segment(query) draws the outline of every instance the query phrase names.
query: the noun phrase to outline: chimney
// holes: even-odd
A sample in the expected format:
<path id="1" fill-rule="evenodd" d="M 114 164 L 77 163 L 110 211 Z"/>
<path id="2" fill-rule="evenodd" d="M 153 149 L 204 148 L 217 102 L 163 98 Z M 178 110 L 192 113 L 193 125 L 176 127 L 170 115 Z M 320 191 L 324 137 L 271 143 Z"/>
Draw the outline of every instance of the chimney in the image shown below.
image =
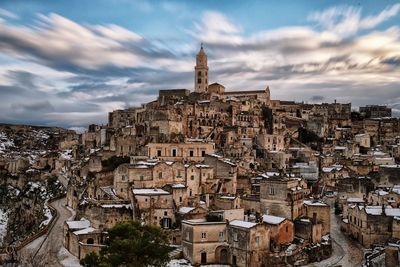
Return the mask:
<path id="1" fill-rule="evenodd" d="M 317 224 L 317 213 L 314 212 L 313 215 L 312 222 L 313 224 Z"/>

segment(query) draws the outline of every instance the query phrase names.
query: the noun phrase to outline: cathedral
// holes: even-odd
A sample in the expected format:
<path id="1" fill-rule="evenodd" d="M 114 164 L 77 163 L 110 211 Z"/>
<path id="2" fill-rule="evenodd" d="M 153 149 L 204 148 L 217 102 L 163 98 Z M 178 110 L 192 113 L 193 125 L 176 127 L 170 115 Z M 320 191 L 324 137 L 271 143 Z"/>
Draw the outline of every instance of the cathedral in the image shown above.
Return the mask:
<path id="1" fill-rule="evenodd" d="M 270 105 L 270 91 L 268 86 L 265 90 L 255 90 L 233 91 L 225 92 L 225 88 L 222 84 L 216 83 L 208 84 L 209 81 L 208 76 L 209 71 L 208 64 L 207 56 L 204 48 L 202 43 L 200 50 L 196 56 L 196 61 L 194 77 L 194 92 L 202 94 L 218 95 L 218 98 L 224 99 L 233 97 L 238 98 L 249 97 L 253 97 L 259 100 L 266 105 Z"/>

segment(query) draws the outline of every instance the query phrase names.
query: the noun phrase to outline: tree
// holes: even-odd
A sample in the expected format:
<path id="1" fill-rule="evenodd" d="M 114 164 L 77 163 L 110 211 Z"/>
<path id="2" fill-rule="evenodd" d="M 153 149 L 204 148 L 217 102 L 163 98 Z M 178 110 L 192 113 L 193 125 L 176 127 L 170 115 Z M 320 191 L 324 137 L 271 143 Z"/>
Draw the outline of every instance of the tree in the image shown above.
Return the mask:
<path id="1" fill-rule="evenodd" d="M 100 257 L 94 252 L 90 252 L 92 253 L 87 254 L 80 262 L 81 265 L 85 267 L 89 267 L 98 266 L 100 265 Z"/>
<path id="2" fill-rule="evenodd" d="M 168 244 L 169 237 L 167 232 L 156 226 L 150 225 L 143 225 L 136 221 L 129 221 L 127 222 L 120 223 L 108 230 L 108 239 L 106 243 L 107 246 L 101 249 L 100 256 L 96 257 L 95 255 L 90 254 L 81 260 L 81 264 L 86 267 L 103 266 L 145 267 L 150 266 L 165 266 L 169 259 L 168 253 L 172 250 L 171 249 Z"/>

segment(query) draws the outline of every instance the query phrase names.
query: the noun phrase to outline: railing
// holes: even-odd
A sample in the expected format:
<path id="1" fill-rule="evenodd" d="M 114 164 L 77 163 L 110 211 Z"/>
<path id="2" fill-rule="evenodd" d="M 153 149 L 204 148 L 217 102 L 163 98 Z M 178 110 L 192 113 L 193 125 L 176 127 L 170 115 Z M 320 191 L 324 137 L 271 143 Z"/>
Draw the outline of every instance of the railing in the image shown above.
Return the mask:
<path id="1" fill-rule="evenodd" d="M 2 258 L 5 256 L 10 254 L 10 251 L 19 251 L 25 247 L 27 245 L 38 238 L 48 233 L 54 226 L 54 222 L 59 218 L 59 214 L 55 208 L 51 206 L 51 202 L 61 199 L 66 197 L 66 193 L 61 195 L 57 197 L 49 199 L 49 204 L 48 206 L 51 211 L 53 216 L 48 224 L 38 232 L 35 233 L 29 236 L 19 243 L 17 246 L 13 247 L 12 246 L 0 248 L 0 258 Z M 35 257 L 41 248 L 46 239 L 46 237 L 36 252 L 34 256 Z"/>

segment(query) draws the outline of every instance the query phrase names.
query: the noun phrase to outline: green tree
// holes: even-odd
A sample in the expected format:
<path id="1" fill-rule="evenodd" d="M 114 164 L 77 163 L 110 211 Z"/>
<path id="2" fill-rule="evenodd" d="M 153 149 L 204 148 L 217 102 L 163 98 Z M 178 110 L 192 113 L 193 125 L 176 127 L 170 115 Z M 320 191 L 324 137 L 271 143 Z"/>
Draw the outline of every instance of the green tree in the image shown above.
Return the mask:
<path id="1" fill-rule="evenodd" d="M 91 252 L 85 256 L 85 258 L 80 261 L 80 264 L 85 267 L 90 267 L 99 266 L 100 264 L 100 259 L 98 255 L 94 252 Z"/>
<path id="2" fill-rule="evenodd" d="M 81 262 L 84 267 L 104 266 L 144 267 L 151 266 L 165 266 L 169 259 L 168 253 L 172 250 L 171 249 L 168 244 L 169 237 L 167 232 L 156 226 L 148 225 L 143 225 L 136 221 L 130 221 L 121 223 L 108 230 L 108 239 L 106 243 L 107 246 L 100 251 L 100 256 L 97 258 L 90 254 L 85 257 Z"/>

